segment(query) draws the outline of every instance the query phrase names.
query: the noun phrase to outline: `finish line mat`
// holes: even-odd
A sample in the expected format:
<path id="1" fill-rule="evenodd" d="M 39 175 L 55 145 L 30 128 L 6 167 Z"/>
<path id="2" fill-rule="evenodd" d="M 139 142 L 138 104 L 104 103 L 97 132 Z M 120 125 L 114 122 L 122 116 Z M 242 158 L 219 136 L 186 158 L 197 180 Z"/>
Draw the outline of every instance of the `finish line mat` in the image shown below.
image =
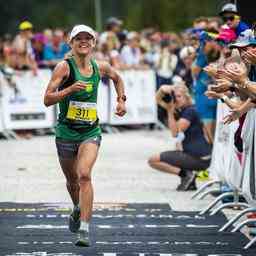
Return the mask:
<path id="1" fill-rule="evenodd" d="M 168 204 L 136 204 L 96 205 L 93 213 L 93 217 L 90 228 L 90 232 L 92 245 L 90 248 L 81 248 L 74 246 L 75 234 L 70 233 L 67 225 L 68 217 L 71 210 L 66 204 L 34 204 L 0 203 L 0 256 L 117 256 L 236 256 L 256 256 L 256 247 L 246 250 L 241 249 L 249 241 L 246 237 L 240 233 L 217 233 L 217 230 L 227 221 L 223 213 L 216 216 L 199 216 L 197 212 L 182 212 L 172 211 Z"/>

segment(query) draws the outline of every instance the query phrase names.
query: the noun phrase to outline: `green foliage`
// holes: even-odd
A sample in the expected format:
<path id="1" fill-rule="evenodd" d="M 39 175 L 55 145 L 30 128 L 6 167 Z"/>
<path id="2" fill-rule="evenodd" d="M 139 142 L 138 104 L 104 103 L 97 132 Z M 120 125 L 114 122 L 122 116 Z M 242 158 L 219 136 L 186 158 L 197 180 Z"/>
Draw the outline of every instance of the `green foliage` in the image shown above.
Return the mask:
<path id="1" fill-rule="evenodd" d="M 102 18 L 103 22 L 110 16 L 116 16 L 123 19 L 125 23 L 125 27 L 131 30 L 138 30 L 148 26 L 157 27 L 163 31 L 178 31 L 191 26 L 193 19 L 199 16 L 212 16 L 216 15 L 219 5 L 219 1 L 211 0 L 101 0 Z M 7 33 L 16 34 L 18 25 L 22 20 L 27 19 L 33 23 L 36 31 L 48 27 L 52 28 L 57 27 L 70 28 L 75 24 L 80 23 L 84 23 L 95 27 L 95 17 L 94 0 L 8 0 L 0 0 L 0 20 L 2 25 L 0 28 L 0 34 Z"/>

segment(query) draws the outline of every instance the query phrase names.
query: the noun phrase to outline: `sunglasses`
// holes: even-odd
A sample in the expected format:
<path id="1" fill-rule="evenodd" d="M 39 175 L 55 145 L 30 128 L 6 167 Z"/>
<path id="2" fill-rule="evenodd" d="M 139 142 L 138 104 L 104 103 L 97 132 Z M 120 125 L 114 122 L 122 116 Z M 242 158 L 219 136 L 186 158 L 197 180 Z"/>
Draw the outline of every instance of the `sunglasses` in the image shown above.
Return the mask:
<path id="1" fill-rule="evenodd" d="M 223 16 L 222 18 L 224 22 L 230 21 L 234 21 L 235 20 L 235 16 Z"/>

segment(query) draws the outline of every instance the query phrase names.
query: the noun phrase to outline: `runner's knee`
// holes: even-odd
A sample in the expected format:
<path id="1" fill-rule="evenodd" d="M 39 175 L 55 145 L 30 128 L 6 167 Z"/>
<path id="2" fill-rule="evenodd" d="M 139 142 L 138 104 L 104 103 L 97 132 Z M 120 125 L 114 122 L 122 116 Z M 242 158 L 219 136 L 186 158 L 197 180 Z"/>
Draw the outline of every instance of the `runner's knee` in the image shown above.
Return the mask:
<path id="1" fill-rule="evenodd" d="M 91 178 L 89 174 L 85 173 L 80 173 L 79 178 L 79 184 L 85 184 L 91 182 Z"/>

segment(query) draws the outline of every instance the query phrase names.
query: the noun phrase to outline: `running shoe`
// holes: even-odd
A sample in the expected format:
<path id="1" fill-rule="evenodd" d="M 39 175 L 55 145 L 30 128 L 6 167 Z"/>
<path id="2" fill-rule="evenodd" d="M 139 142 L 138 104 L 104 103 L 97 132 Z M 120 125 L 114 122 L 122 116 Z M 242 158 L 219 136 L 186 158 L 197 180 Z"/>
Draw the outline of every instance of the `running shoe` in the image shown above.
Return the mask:
<path id="1" fill-rule="evenodd" d="M 75 206 L 69 218 L 69 230 L 73 233 L 77 233 L 78 229 L 79 231 L 80 225 L 80 208 L 77 206 Z"/>
<path id="2" fill-rule="evenodd" d="M 89 237 L 89 233 L 88 231 L 79 229 L 77 233 L 77 239 L 75 243 L 76 246 L 85 247 L 89 247 L 90 245 Z"/>
<path id="3" fill-rule="evenodd" d="M 208 170 L 202 170 L 198 172 L 197 176 L 197 180 L 200 181 L 205 181 L 209 180 L 209 174 Z"/>
<path id="4" fill-rule="evenodd" d="M 181 178 L 181 185 L 180 183 L 176 190 L 179 191 L 192 191 L 197 189 L 196 186 L 195 182 L 196 178 L 196 174 L 193 172 L 187 172 L 187 175 L 186 176 Z"/>

